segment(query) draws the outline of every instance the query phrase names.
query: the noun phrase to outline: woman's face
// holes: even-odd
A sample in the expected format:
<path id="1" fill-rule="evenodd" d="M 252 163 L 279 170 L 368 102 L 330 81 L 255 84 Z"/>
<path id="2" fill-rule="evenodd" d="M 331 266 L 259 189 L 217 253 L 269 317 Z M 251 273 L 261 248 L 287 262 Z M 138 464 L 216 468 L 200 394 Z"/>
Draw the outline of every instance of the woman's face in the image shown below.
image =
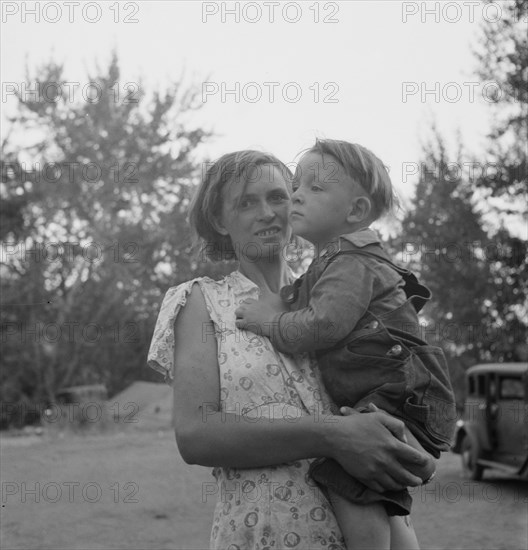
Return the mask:
<path id="1" fill-rule="evenodd" d="M 262 259 L 271 259 L 277 256 L 288 243 L 291 236 L 291 231 L 289 223 L 290 193 L 289 185 L 278 168 L 269 164 L 257 165 L 248 176 L 248 180 L 244 188 L 244 182 L 236 181 L 227 185 L 225 190 L 219 231 L 230 236 L 238 259 L 245 258 L 253 262 Z"/>

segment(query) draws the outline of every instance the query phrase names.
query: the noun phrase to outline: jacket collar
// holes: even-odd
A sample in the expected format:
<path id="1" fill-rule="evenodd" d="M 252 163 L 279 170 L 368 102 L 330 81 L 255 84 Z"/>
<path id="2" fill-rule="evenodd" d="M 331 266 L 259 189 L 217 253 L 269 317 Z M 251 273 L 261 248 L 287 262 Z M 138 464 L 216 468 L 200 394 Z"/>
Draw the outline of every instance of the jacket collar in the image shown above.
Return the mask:
<path id="1" fill-rule="evenodd" d="M 369 228 L 367 228 L 351 233 L 345 234 L 340 236 L 341 239 L 345 239 L 354 245 L 361 248 L 371 244 L 381 244 L 379 237 L 375 231 Z"/>
<path id="2" fill-rule="evenodd" d="M 361 248 L 371 244 L 382 244 L 376 232 L 369 228 L 366 228 L 358 231 L 342 235 L 335 241 L 323 248 L 316 257 L 322 260 L 327 257 L 331 256 L 340 250 L 341 250 L 341 241 L 343 239 L 351 243 L 356 247 Z"/>

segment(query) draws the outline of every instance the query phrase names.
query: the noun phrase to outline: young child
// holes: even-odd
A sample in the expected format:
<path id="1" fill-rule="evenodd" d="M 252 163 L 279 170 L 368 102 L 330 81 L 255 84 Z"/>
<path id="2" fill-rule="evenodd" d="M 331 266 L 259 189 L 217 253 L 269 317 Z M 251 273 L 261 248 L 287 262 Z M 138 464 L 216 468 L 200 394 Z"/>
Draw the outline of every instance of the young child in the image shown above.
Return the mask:
<path id="1" fill-rule="evenodd" d="M 360 145 L 334 140 L 317 140 L 315 145 L 301 157 L 294 179 L 290 221 L 294 233 L 310 241 L 315 247 L 315 258 L 305 274 L 294 285 L 281 289 L 281 298 L 291 306 L 291 312 L 271 297 L 266 300 L 244 302 L 236 312 L 236 327 L 267 336 L 279 351 L 290 354 L 308 352 L 315 354 L 326 389 L 336 404 L 364 412 L 380 409 L 405 421 L 407 443 L 430 453 L 436 458 L 449 448 L 455 421 L 454 398 L 442 349 L 428 345 L 416 336 L 419 328 L 417 313 L 430 297 L 430 292 L 409 272 L 391 262 L 370 224 L 393 207 L 394 196 L 389 176 L 382 162 L 371 152 Z M 317 459 L 312 464 L 311 475 L 327 493 L 332 502 L 348 548 L 395 548 L 397 544 L 391 516 L 409 514 L 412 501 L 408 491 L 377 493 L 350 476 L 333 459 Z M 434 471 L 419 473 L 425 483 L 431 479 Z"/>

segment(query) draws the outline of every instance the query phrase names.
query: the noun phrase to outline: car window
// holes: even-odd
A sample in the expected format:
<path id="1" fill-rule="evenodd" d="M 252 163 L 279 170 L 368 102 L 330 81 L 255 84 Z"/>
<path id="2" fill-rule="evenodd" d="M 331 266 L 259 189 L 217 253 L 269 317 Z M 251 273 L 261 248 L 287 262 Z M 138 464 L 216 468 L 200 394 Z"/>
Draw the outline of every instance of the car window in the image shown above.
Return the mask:
<path id="1" fill-rule="evenodd" d="M 477 378 L 478 384 L 477 391 L 477 395 L 480 397 L 484 397 L 486 393 L 486 379 L 485 375 L 479 375 Z"/>
<path id="2" fill-rule="evenodd" d="M 501 378 L 500 383 L 500 399 L 517 399 L 524 400 L 524 389 L 522 381 L 520 378 Z"/>
<path id="3" fill-rule="evenodd" d="M 468 394 L 470 395 L 474 395 L 475 393 L 475 378 L 472 376 L 471 375 L 468 379 Z"/>

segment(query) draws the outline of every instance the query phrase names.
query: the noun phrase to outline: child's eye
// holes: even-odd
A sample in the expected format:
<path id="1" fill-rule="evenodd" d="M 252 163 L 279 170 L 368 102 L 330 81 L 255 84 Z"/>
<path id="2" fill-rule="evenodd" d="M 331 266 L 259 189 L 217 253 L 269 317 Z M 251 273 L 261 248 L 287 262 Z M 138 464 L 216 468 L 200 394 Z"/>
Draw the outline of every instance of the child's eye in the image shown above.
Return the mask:
<path id="1" fill-rule="evenodd" d="M 316 192 L 324 190 L 321 187 L 316 185 L 312 185 L 311 190 Z"/>

